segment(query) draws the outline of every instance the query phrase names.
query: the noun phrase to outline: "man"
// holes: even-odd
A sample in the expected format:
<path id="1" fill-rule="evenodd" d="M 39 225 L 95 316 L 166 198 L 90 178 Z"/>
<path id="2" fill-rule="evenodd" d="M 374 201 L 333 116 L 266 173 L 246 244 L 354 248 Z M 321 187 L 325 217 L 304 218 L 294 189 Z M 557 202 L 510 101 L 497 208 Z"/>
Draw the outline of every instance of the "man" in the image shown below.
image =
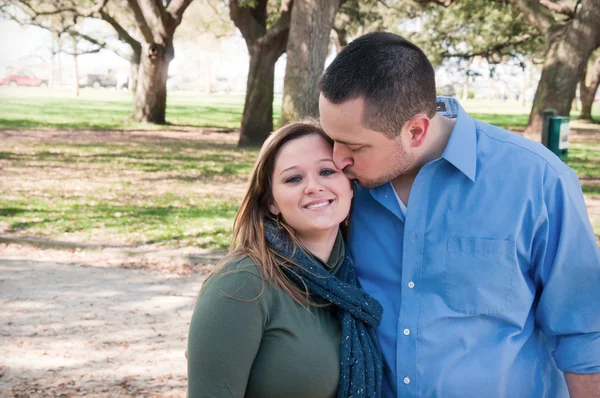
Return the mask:
<path id="1" fill-rule="evenodd" d="M 363 36 L 347 45 L 325 71 L 321 81 L 320 120 L 325 131 L 334 141 L 334 162 L 357 182 L 349 245 L 362 286 L 382 303 L 385 312 L 378 333 L 386 364 L 385 397 L 567 397 L 600 397 L 600 255 L 576 174 L 544 147 L 505 130 L 471 119 L 461 108 L 456 120 L 437 116 L 434 71 L 422 50 L 397 35 L 380 32 Z"/>

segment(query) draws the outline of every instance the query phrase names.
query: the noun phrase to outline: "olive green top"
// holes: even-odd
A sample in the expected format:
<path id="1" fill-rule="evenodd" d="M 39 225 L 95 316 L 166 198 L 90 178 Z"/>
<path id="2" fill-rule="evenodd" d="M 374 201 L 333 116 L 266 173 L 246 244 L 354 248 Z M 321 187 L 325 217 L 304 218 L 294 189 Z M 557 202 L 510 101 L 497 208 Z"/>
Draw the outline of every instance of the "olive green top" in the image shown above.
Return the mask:
<path id="1" fill-rule="evenodd" d="M 320 398 L 336 396 L 340 372 L 340 358 L 341 330 L 339 321 L 335 316 L 333 307 L 304 307 L 298 304 L 284 291 L 270 282 L 263 282 L 256 264 L 248 257 L 243 257 L 227 266 L 205 283 L 195 308 L 190 327 L 188 345 L 188 394 L 190 398 L 206 397 L 291 398 Z M 344 258 L 343 238 L 339 235 L 329 260 L 324 266 L 331 272 L 337 271 Z"/>

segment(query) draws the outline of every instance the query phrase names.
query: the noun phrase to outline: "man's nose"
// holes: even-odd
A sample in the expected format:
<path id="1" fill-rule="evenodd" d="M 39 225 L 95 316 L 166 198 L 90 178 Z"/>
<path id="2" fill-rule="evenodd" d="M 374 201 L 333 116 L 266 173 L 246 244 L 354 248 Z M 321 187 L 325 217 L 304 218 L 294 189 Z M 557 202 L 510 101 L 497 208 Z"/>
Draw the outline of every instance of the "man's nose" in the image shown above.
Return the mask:
<path id="1" fill-rule="evenodd" d="M 353 160 L 350 156 L 350 153 L 348 149 L 344 144 L 334 143 L 333 152 L 333 160 L 335 165 L 338 169 L 343 170 L 344 168 L 353 164 Z"/>

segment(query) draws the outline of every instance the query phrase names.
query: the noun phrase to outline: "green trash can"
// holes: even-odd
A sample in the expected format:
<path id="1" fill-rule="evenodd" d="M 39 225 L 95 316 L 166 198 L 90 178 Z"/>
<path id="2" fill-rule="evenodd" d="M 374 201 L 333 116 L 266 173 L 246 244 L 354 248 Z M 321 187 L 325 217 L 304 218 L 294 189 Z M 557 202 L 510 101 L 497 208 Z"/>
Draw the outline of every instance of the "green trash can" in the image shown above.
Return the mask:
<path id="1" fill-rule="evenodd" d="M 554 116 L 555 114 L 553 110 L 548 110 L 544 112 L 544 119 L 542 135 L 542 143 L 549 149 L 559 157 L 562 161 L 567 162 L 569 142 L 570 126 L 569 118 L 562 116 Z"/>
<path id="2" fill-rule="evenodd" d="M 549 122 L 548 141 L 548 148 L 559 157 L 562 161 L 567 162 L 568 151 L 569 143 L 570 125 L 568 117 L 552 117 Z"/>

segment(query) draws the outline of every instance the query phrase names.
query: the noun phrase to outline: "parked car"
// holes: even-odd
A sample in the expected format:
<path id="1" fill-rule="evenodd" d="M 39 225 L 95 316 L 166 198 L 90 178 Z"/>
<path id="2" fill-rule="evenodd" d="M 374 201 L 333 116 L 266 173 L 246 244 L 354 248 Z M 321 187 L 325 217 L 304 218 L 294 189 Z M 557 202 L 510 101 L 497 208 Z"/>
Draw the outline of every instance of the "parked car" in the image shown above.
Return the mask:
<path id="1" fill-rule="evenodd" d="M 90 87 L 97 88 L 104 87 L 117 88 L 117 81 L 116 77 L 111 74 L 92 74 L 86 73 L 81 79 L 80 77 L 79 83 L 80 87 Z"/>
<path id="2" fill-rule="evenodd" d="M 0 85 L 11 86 L 23 86 L 44 87 L 48 86 L 48 80 L 38 78 L 29 72 L 22 72 L 20 73 L 7 75 L 0 80 Z"/>
<path id="3" fill-rule="evenodd" d="M 232 91 L 232 85 L 228 78 L 224 77 L 216 77 L 212 83 L 211 84 L 210 88 L 210 92 L 215 93 L 228 93 Z"/>

